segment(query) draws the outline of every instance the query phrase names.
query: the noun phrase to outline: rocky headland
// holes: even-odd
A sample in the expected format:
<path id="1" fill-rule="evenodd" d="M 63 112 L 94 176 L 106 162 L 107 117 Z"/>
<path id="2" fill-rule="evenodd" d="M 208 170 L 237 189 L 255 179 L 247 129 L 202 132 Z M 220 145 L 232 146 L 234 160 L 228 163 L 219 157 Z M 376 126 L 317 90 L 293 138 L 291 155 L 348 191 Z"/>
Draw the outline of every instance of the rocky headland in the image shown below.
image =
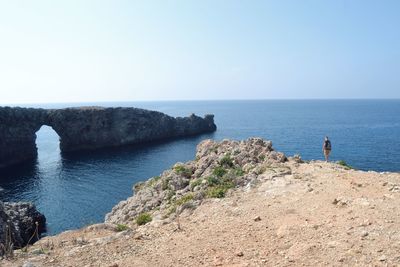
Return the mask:
<path id="1" fill-rule="evenodd" d="M 178 163 L 158 176 L 133 186 L 134 195 L 118 204 L 105 218 L 105 223 L 93 225 L 78 230 L 65 232 L 53 237 L 44 237 L 26 251 L 15 251 L 14 258 L 1 261 L 2 266 L 115 266 L 321 266 L 396 266 L 400 264 L 400 220 L 400 174 L 358 171 L 344 164 L 330 163 L 319 161 L 303 162 L 299 156 L 287 157 L 282 153 L 274 151 L 271 142 L 256 137 L 243 141 L 225 140 L 221 142 L 206 140 L 198 145 L 195 160 L 184 163 Z"/>
<path id="2" fill-rule="evenodd" d="M 0 168 L 30 160 L 37 156 L 36 139 L 36 132 L 44 125 L 50 126 L 56 131 L 60 138 L 60 148 L 63 153 L 70 152 L 143 143 L 158 140 L 195 135 L 215 131 L 216 127 L 213 115 L 207 115 L 203 118 L 193 115 L 183 118 L 179 117 L 175 118 L 159 112 L 135 108 L 117 108 L 87 107 L 56 109 L 45 109 L 10 107 L 0 107 Z"/>

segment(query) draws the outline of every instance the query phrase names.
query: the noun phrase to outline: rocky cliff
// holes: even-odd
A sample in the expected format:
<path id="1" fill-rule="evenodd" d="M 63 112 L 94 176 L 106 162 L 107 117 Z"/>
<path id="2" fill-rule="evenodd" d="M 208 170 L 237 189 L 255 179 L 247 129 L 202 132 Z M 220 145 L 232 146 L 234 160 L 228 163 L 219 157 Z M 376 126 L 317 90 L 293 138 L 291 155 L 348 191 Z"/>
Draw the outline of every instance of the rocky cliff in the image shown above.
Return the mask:
<path id="1" fill-rule="evenodd" d="M 47 110 L 43 109 L 0 107 L 0 168 L 35 158 L 37 154 L 36 141 L 36 133 L 42 125 L 47 125 L 52 127 L 60 137 L 60 147 L 62 152 L 67 152 L 135 144 L 157 140 L 187 136 L 216 131 L 213 115 L 207 115 L 203 118 L 193 115 L 183 118 L 175 118 L 159 112 L 133 108 L 117 108 L 85 107 Z"/>
<path id="2" fill-rule="evenodd" d="M 35 134 L 46 121 L 47 114 L 46 110 L 29 108 L 20 108 L 0 107 L 0 168 L 10 165 L 22 162 L 26 160 L 35 158 L 37 154 L 36 143 L 35 145 L 36 136 Z"/>
<path id="3" fill-rule="evenodd" d="M 31 243 L 35 242 L 42 232 L 45 230 L 46 220 L 44 215 L 37 211 L 35 206 L 31 203 L 22 202 L 14 203 L 0 201 L 0 256 L 6 253 L 8 248 L 11 246 L 15 248 L 21 248 L 29 242 Z"/>
<path id="4" fill-rule="evenodd" d="M 225 140 L 219 143 L 211 140 L 205 140 L 197 146 L 196 160 L 185 163 L 178 163 L 171 169 L 164 172 L 159 176 L 155 177 L 143 183 L 136 184 L 133 189 L 135 193 L 132 197 L 119 203 L 106 217 L 106 223 L 124 224 L 128 223 L 141 214 L 151 212 L 153 217 L 166 218 L 177 213 L 178 209 L 180 213 L 184 209 L 197 207 L 201 202 L 209 197 L 223 198 L 230 189 L 243 186 L 256 181 L 259 173 L 272 164 L 285 162 L 287 158 L 284 154 L 273 150 L 271 141 L 266 141 L 260 138 L 251 138 L 245 141 L 237 141 Z"/>

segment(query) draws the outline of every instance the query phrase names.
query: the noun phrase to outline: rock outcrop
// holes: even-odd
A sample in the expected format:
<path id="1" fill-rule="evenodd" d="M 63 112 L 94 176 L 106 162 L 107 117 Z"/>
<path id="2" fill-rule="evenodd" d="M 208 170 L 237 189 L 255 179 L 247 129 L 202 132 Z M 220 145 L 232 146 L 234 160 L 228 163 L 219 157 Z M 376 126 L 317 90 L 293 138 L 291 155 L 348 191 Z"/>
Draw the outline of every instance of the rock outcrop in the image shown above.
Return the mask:
<path id="1" fill-rule="evenodd" d="M 15 248 L 20 248 L 24 246 L 29 242 L 31 243 L 35 242 L 40 235 L 45 231 L 46 219 L 44 215 L 37 211 L 36 207 L 32 203 L 22 202 L 15 203 L 7 202 L 0 202 L 0 257 L 5 253 L 5 248 L 11 244 Z"/>
<path id="2" fill-rule="evenodd" d="M 266 170 L 271 164 L 284 162 L 288 159 L 284 154 L 273 150 L 271 141 L 266 141 L 260 138 L 251 138 L 245 141 L 240 141 L 225 140 L 221 142 L 206 140 L 200 143 L 197 148 L 196 160 L 185 163 L 176 163 L 172 169 L 164 171 L 160 176 L 154 177 L 146 182 L 134 185 L 135 194 L 131 197 L 115 206 L 110 213 L 106 215 L 106 223 L 126 224 L 144 212 L 152 212 L 154 217 L 165 218 L 187 208 L 197 207 L 206 197 L 224 197 L 231 188 L 240 187 L 255 182 L 259 174 Z"/>
<path id="3" fill-rule="evenodd" d="M 0 260 L 0 265 L 5 267 L 24 266 L 52 267 L 57 266 L 221 266 L 399 266 L 400 228 L 400 173 L 383 173 L 359 171 L 339 163 L 320 161 L 303 162 L 299 156 L 288 158 L 272 149 L 271 142 L 254 138 L 240 142 L 225 140 L 221 142 L 207 140 L 199 144 L 195 160 L 185 163 L 179 163 L 159 176 L 135 186 L 136 195 L 121 203 L 107 216 L 107 223 L 98 224 L 48 237 L 42 238 L 26 251 L 16 250 L 12 260 Z"/>
<path id="4" fill-rule="evenodd" d="M 0 107 L 0 168 L 32 159 L 37 156 L 36 139 L 36 133 L 42 125 L 49 125 L 56 131 L 60 138 L 60 148 L 62 152 L 69 152 L 135 144 L 170 138 L 181 137 L 216 131 L 216 126 L 212 115 L 207 115 L 203 118 L 193 115 L 183 118 L 175 118 L 159 112 L 133 108 L 114 108 L 88 107 L 57 109 L 44 109 L 22 108 Z"/>
<path id="5" fill-rule="evenodd" d="M 46 110 L 29 108 L 20 108 L 0 107 L 0 168 L 25 161 L 36 157 L 37 153 L 36 143 L 35 142 L 36 138 L 35 134 L 46 121 Z"/>

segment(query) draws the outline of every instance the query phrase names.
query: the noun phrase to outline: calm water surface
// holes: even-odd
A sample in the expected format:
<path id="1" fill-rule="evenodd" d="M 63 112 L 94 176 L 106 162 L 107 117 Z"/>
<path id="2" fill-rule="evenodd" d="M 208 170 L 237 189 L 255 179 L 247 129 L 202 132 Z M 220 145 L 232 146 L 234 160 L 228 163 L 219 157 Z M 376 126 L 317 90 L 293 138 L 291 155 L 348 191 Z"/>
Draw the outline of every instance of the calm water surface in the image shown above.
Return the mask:
<path id="1" fill-rule="evenodd" d="M 288 155 L 299 154 L 305 159 L 322 159 L 321 147 L 324 135 L 330 136 L 333 147 L 332 160 L 344 160 L 357 169 L 383 171 L 400 171 L 400 100 L 281 100 L 272 101 L 216 101 L 95 103 L 38 105 L 47 108 L 88 105 L 117 106 L 131 106 L 161 111 L 173 116 L 186 116 L 192 113 L 203 116 L 208 113 L 215 114 L 215 119 L 218 129 L 216 133 L 166 142 L 161 142 L 140 146 L 127 147 L 119 149 L 104 150 L 76 155 L 61 156 L 58 146 L 58 135 L 49 127 L 43 126 L 37 134 L 37 143 L 39 154 L 37 161 L 24 166 L 0 172 L 0 199 L 4 201 L 33 201 L 46 216 L 48 221 L 48 234 L 55 234 L 64 230 L 77 228 L 89 224 L 103 221 L 106 213 L 118 202 L 132 195 L 132 185 L 137 182 L 159 174 L 178 161 L 182 162 L 193 159 L 196 145 L 202 140 L 209 138 L 220 140 L 225 138 L 244 139 L 254 136 L 259 136 L 273 141 L 274 147 Z"/>

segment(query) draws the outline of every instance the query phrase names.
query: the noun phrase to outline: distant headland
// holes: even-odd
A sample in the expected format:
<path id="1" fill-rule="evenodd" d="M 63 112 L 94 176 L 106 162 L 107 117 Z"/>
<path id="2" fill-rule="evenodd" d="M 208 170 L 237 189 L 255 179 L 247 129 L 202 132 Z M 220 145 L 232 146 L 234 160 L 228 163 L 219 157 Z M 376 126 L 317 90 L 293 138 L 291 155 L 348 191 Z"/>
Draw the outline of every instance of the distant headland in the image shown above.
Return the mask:
<path id="1" fill-rule="evenodd" d="M 36 132 L 44 125 L 51 126 L 60 137 L 60 146 L 61 152 L 67 152 L 96 149 L 142 143 L 151 141 L 195 135 L 215 131 L 214 115 L 205 115 L 204 119 L 193 114 L 188 117 L 179 117 L 175 118 L 159 112 L 135 108 L 121 108 L 87 107 L 56 109 L 24 108 L 16 107 L 0 107 L 0 168 L 19 163 L 36 158 L 37 154 L 36 139 Z"/>

